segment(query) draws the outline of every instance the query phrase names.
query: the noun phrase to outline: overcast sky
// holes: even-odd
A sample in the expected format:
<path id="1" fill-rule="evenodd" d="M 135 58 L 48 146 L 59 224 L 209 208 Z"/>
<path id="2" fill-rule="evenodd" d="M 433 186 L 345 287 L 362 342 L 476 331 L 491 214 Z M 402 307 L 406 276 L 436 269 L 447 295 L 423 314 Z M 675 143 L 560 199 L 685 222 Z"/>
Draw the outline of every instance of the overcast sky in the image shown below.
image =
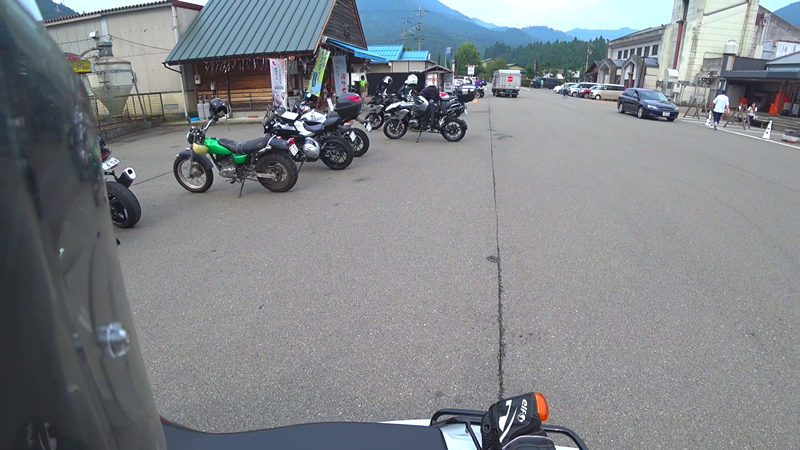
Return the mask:
<path id="1" fill-rule="evenodd" d="M 477 18 L 497 25 L 518 27 L 542 25 L 565 31 L 573 28 L 614 29 L 625 27 L 640 29 L 670 22 L 673 0 L 489 0 L 439 0 L 444 4 L 468 16 Z M 152 0 L 55 0 L 79 12 L 87 12 L 127 5 L 145 3 Z M 761 0 L 761 5 L 773 11 L 791 3 L 796 0 Z M 204 4 L 205 0 L 188 0 L 194 3 Z"/>

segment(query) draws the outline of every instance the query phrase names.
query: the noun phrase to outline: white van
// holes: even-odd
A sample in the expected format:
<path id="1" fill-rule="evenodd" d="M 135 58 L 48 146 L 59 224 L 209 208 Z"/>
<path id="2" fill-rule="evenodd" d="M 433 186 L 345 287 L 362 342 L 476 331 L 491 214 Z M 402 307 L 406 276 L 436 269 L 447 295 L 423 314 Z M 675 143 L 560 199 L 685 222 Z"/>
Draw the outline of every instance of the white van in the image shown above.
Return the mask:
<path id="1" fill-rule="evenodd" d="M 599 84 L 596 88 L 591 91 L 589 98 L 597 100 L 605 100 L 616 101 L 620 96 L 625 89 L 625 87 L 621 85 L 615 84 Z"/>

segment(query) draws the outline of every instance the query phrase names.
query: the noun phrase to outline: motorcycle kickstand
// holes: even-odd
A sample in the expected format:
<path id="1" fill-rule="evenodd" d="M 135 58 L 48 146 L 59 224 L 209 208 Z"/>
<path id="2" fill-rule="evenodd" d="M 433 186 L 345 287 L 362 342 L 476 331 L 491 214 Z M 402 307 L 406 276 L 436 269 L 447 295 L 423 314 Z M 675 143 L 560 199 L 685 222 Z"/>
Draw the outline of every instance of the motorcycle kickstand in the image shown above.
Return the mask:
<path id="1" fill-rule="evenodd" d="M 417 138 L 415 143 L 418 143 L 421 137 L 421 135 L 423 131 L 421 129 L 420 131 Z"/>
<path id="2" fill-rule="evenodd" d="M 240 191 L 238 197 L 239 198 L 243 197 L 242 196 L 242 193 L 245 181 L 246 181 L 246 177 L 243 177 L 241 180 Z"/>

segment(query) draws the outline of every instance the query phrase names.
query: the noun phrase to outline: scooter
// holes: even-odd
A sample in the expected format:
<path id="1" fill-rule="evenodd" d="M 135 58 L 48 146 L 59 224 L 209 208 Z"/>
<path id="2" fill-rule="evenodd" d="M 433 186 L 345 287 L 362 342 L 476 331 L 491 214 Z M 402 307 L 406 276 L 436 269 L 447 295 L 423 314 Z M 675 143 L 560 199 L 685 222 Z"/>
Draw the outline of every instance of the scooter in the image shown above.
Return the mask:
<path id="1" fill-rule="evenodd" d="M 98 144 L 101 154 L 101 168 L 105 177 L 111 177 L 113 181 L 106 179 L 106 185 L 107 195 L 113 224 L 121 228 L 130 228 L 136 225 L 141 217 L 141 207 L 137 198 L 129 188 L 136 177 L 134 169 L 129 167 L 124 169 L 118 177 L 114 169 L 121 163 L 117 158 L 111 156 L 111 149 L 106 144 L 102 137 L 98 136 Z"/>

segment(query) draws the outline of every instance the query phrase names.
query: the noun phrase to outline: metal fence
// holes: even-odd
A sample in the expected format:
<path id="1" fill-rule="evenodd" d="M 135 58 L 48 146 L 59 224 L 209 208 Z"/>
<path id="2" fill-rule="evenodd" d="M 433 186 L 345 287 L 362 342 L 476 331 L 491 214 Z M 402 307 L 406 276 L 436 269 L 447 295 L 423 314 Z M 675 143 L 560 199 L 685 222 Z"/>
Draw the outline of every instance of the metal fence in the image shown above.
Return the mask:
<path id="1" fill-rule="evenodd" d="M 119 115 L 113 115 L 105 104 L 96 97 L 90 98 L 91 106 L 100 130 L 105 130 L 122 126 L 128 126 L 136 122 L 160 121 L 165 119 L 165 115 L 163 99 L 161 93 L 147 93 L 143 94 L 134 94 L 113 98 L 112 101 L 119 101 L 124 99 L 124 107 Z"/>

